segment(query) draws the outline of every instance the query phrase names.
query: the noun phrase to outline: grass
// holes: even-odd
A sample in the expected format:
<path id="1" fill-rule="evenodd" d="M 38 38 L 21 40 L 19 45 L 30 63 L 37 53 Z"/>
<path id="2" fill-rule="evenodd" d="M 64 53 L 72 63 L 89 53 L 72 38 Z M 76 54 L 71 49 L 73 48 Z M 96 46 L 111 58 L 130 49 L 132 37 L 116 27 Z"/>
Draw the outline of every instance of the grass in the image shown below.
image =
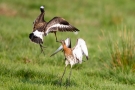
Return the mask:
<path id="1" fill-rule="evenodd" d="M 45 16 L 45 20 L 48 21 L 55 16 L 60 16 L 64 18 L 79 29 L 80 31 L 77 36 L 73 33 L 58 33 L 58 39 L 66 39 L 67 37 L 71 37 L 73 47 L 76 43 L 76 39 L 80 37 L 86 41 L 88 47 L 89 55 L 90 59 L 87 61 L 80 64 L 74 66 L 71 78 L 71 86 L 68 87 L 69 90 L 130 90 L 134 90 L 135 85 L 134 60 L 134 37 L 135 11 L 134 13 L 135 6 L 133 0 L 109 0 L 111 1 L 103 0 L 102 1 L 98 0 L 93 2 L 92 0 L 81 0 L 83 1 L 71 0 L 66 1 L 58 0 L 53 1 L 51 0 L 47 1 L 43 0 L 39 1 L 37 0 L 33 2 L 32 0 L 27 0 L 27 3 L 23 0 L 0 0 L 0 43 L 0 90 L 65 90 L 65 83 L 70 71 L 70 67 L 68 67 L 67 71 L 63 79 L 63 83 L 61 87 L 57 84 L 63 72 L 64 68 L 64 57 L 62 52 L 57 54 L 53 57 L 49 57 L 56 49 L 60 44 L 55 42 L 55 38 L 53 34 L 50 34 L 46 37 L 44 37 L 44 46 L 46 46 L 45 51 L 45 56 L 42 54 L 40 54 L 40 46 L 29 41 L 28 35 L 32 32 L 32 23 L 39 14 L 40 13 L 39 8 L 43 4 L 45 7 L 46 12 Z M 121 62 L 126 61 L 126 63 L 122 63 L 122 67 L 117 61 L 118 56 Z M 124 65 L 127 68 L 123 68 Z M 134 62 L 129 62 L 132 60 Z"/>
<path id="2" fill-rule="evenodd" d="M 135 46 L 134 41 L 134 35 L 133 31 L 132 34 L 129 30 L 128 32 L 125 28 L 125 31 L 124 29 L 122 33 L 120 33 L 119 41 L 118 39 L 116 42 L 109 42 L 110 52 L 112 60 L 112 66 L 115 67 L 120 67 L 124 69 L 128 67 L 134 71 L 134 65 L 135 61 L 133 60 L 135 60 L 134 55 L 135 57 L 134 53 L 135 54 L 134 50 Z"/>

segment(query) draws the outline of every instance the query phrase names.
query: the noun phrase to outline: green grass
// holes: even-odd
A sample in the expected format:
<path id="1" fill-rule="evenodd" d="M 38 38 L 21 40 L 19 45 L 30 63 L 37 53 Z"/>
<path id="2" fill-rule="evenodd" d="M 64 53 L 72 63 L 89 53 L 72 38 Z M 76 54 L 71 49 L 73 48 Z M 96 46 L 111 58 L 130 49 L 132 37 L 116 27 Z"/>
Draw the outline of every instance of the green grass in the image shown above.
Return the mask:
<path id="1" fill-rule="evenodd" d="M 40 49 L 39 45 L 35 44 L 30 41 L 28 37 L 32 30 L 32 24 L 34 19 L 40 14 L 39 7 L 44 4 L 46 13 L 45 16 L 45 20 L 48 21 L 55 16 L 60 16 L 64 18 L 80 30 L 77 36 L 73 33 L 66 33 L 58 32 L 58 39 L 66 39 L 67 37 L 71 37 L 73 47 L 76 43 L 76 39 L 81 37 L 85 40 L 88 47 L 89 55 L 90 59 L 87 61 L 80 64 L 74 66 L 71 78 L 71 86 L 68 87 L 69 90 L 135 90 L 135 77 L 134 44 L 135 14 L 134 10 L 135 10 L 134 0 L 95 0 L 97 1 L 89 0 L 84 0 L 80 1 L 76 0 L 69 0 L 65 1 L 61 0 L 48 0 L 50 1 L 42 0 L 27 0 L 27 2 L 23 0 L 0 0 L 0 62 L 0 90 L 62 90 L 66 89 L 65 84 L 69 74 L 70 69 L 69 65 L 65 75 L 63 79 L 63 82 L 61 87 L 57 84 L 63 72 L 65 64 L 64 63 L 64 56 L 62 52 L 59 53 L 53 57 L 49 57 L 57 48 L 60 44 L 55 42 L 55 36 L 52 34 L 50 34 L 46 37 L 44 37 L 44 46 L 46 46 L 45 51 L 45 56 L 42 54 L 40 54 Z M 112 61 L 117 59 L 112 59 L 111 55 L 116 55 L 116 58 L 121 57 L 120 61 L 121 60 L 129 61 L 131 59 L 122 59 L 125 57 L 131 55 L 127 54 L 120 54 L 119 57 L 116 53 L 123 53 L 122 50 L 132 50 L 132 64 L 122 63 L 126 68 L 119 66 L 117 67 L 112 64 Z M 120 65 L 116 61 L 115 65 L 116 64 Z M 132 48 L 129 48 L 131 44 Z"/>
<path id="2" fill-rule="evenodd" d="M 135 63 L 134 64 L 135 60 L 135 56 L 134 58 L 135 54 L 134 49 L 135 48 L 134 37 L 134 33 L 126 30 L 125 28 L 121 34 L 120 32 L 119 39 L 120 40 L 114 41 L 116 40 L 109 41 L 108 46 L 109 44 L 110 50 L 110 52 L 112 60 L 112 66 L 115 67 L 120 67 L 124 69 L 127 69 L 125 68 L 130 67 L 130 69 L 134 71 L 135 67 L 134 69 Z"/>

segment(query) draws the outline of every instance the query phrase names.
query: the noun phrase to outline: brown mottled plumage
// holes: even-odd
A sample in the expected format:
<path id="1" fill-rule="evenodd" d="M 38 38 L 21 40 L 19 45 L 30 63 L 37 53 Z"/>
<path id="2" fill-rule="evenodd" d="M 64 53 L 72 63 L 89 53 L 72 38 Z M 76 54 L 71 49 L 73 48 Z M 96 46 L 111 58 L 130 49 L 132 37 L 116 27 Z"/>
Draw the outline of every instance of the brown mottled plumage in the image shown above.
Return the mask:
<path id="1" fill-rule="evenodd" d="M 49 34 L 50 33 L 54 33 L 55 35 L 56 41 L 58 41 L 57 38 L 56 33 L 57 31 L 64 32 L 75 32 L 80 31 L 75 27 L 73 26 L 63 18 L 59 17 L 55 17 L 48 22 L 45 21 L 44 18 L 45 11 L 43 6 L 41 6 L 40 9 L 41 12 L 39 16 L 37 17 L 33 23 L 33 29 L 32 33 L 29 34 L 29 38 L 30 38 L 32 42 L 39 44 L 40 44 L 41 50 L 43 51 L 42 47 L 43 41 L 43 36 L 45 36 Z"/>
<path id="2" fill-rule="evenodd" d="M 32 41 L 36 43 L 43 43 L 43 40 L 42 38 L 37 35 L 38 34 L 33 32 L 37 31 L 43 33 L 42 36 L 45 36 L 49 34 L 50 33 L 54 33 L 56 38 L 56 42 L 57 40 L 56 32 L 58 31 L 63 32 L 75 32 L 80 31 L 75 27 L 73 26 L 63 18 L 59 17 L 55 17 L 48 22 L 47 23 L 44 19 L 45 10 L 44 12 L 44 8 L 42 5 L 40 8 L 41 13 L 36 19 L 33 23 L 33 31 L 29 36 L 29 37 L 31 40 Z M 42 42 L 35 41 L 34 38 L 35 40 L 34 36 L 41 39 L 42 41 Z"/>

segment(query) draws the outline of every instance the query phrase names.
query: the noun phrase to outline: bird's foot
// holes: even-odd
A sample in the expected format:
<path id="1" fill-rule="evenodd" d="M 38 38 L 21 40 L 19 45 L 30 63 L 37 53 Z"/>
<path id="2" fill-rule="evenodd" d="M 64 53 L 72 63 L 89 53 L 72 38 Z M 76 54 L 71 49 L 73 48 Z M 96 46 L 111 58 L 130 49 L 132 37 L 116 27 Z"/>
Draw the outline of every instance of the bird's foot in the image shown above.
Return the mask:
<path id="1" fill-rule="evenodd" d="M 47 48 L 45 47 L 41 44 L 39 44 L 41 49 L 41 53 L 43 53 L 45 55 L 43 48 Z"/>
<path id="2" fill-rule="evenodd" d="M 70 81 L 68 80 L 66 80 L 66 89 L 67 89 L 69 85 L 70 87 Z"/>
<path id="3" fill-rule="evenodd" d="M 57 39 L 56 42 L 59 42 Z"/>

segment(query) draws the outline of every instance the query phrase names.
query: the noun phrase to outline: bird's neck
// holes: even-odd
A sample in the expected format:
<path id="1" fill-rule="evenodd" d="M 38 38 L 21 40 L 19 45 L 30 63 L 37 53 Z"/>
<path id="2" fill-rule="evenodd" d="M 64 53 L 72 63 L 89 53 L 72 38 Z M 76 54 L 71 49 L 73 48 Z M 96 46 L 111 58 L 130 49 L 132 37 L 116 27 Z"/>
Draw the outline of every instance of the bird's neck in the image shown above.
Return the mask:
<path id="1" fill-rule="evenodd" d="M 68 48 L 65 44 L 61 45 L 63 46 L 64 53 L 67 54 L 72 54 L 72 52 L 71 48 Z"/>

